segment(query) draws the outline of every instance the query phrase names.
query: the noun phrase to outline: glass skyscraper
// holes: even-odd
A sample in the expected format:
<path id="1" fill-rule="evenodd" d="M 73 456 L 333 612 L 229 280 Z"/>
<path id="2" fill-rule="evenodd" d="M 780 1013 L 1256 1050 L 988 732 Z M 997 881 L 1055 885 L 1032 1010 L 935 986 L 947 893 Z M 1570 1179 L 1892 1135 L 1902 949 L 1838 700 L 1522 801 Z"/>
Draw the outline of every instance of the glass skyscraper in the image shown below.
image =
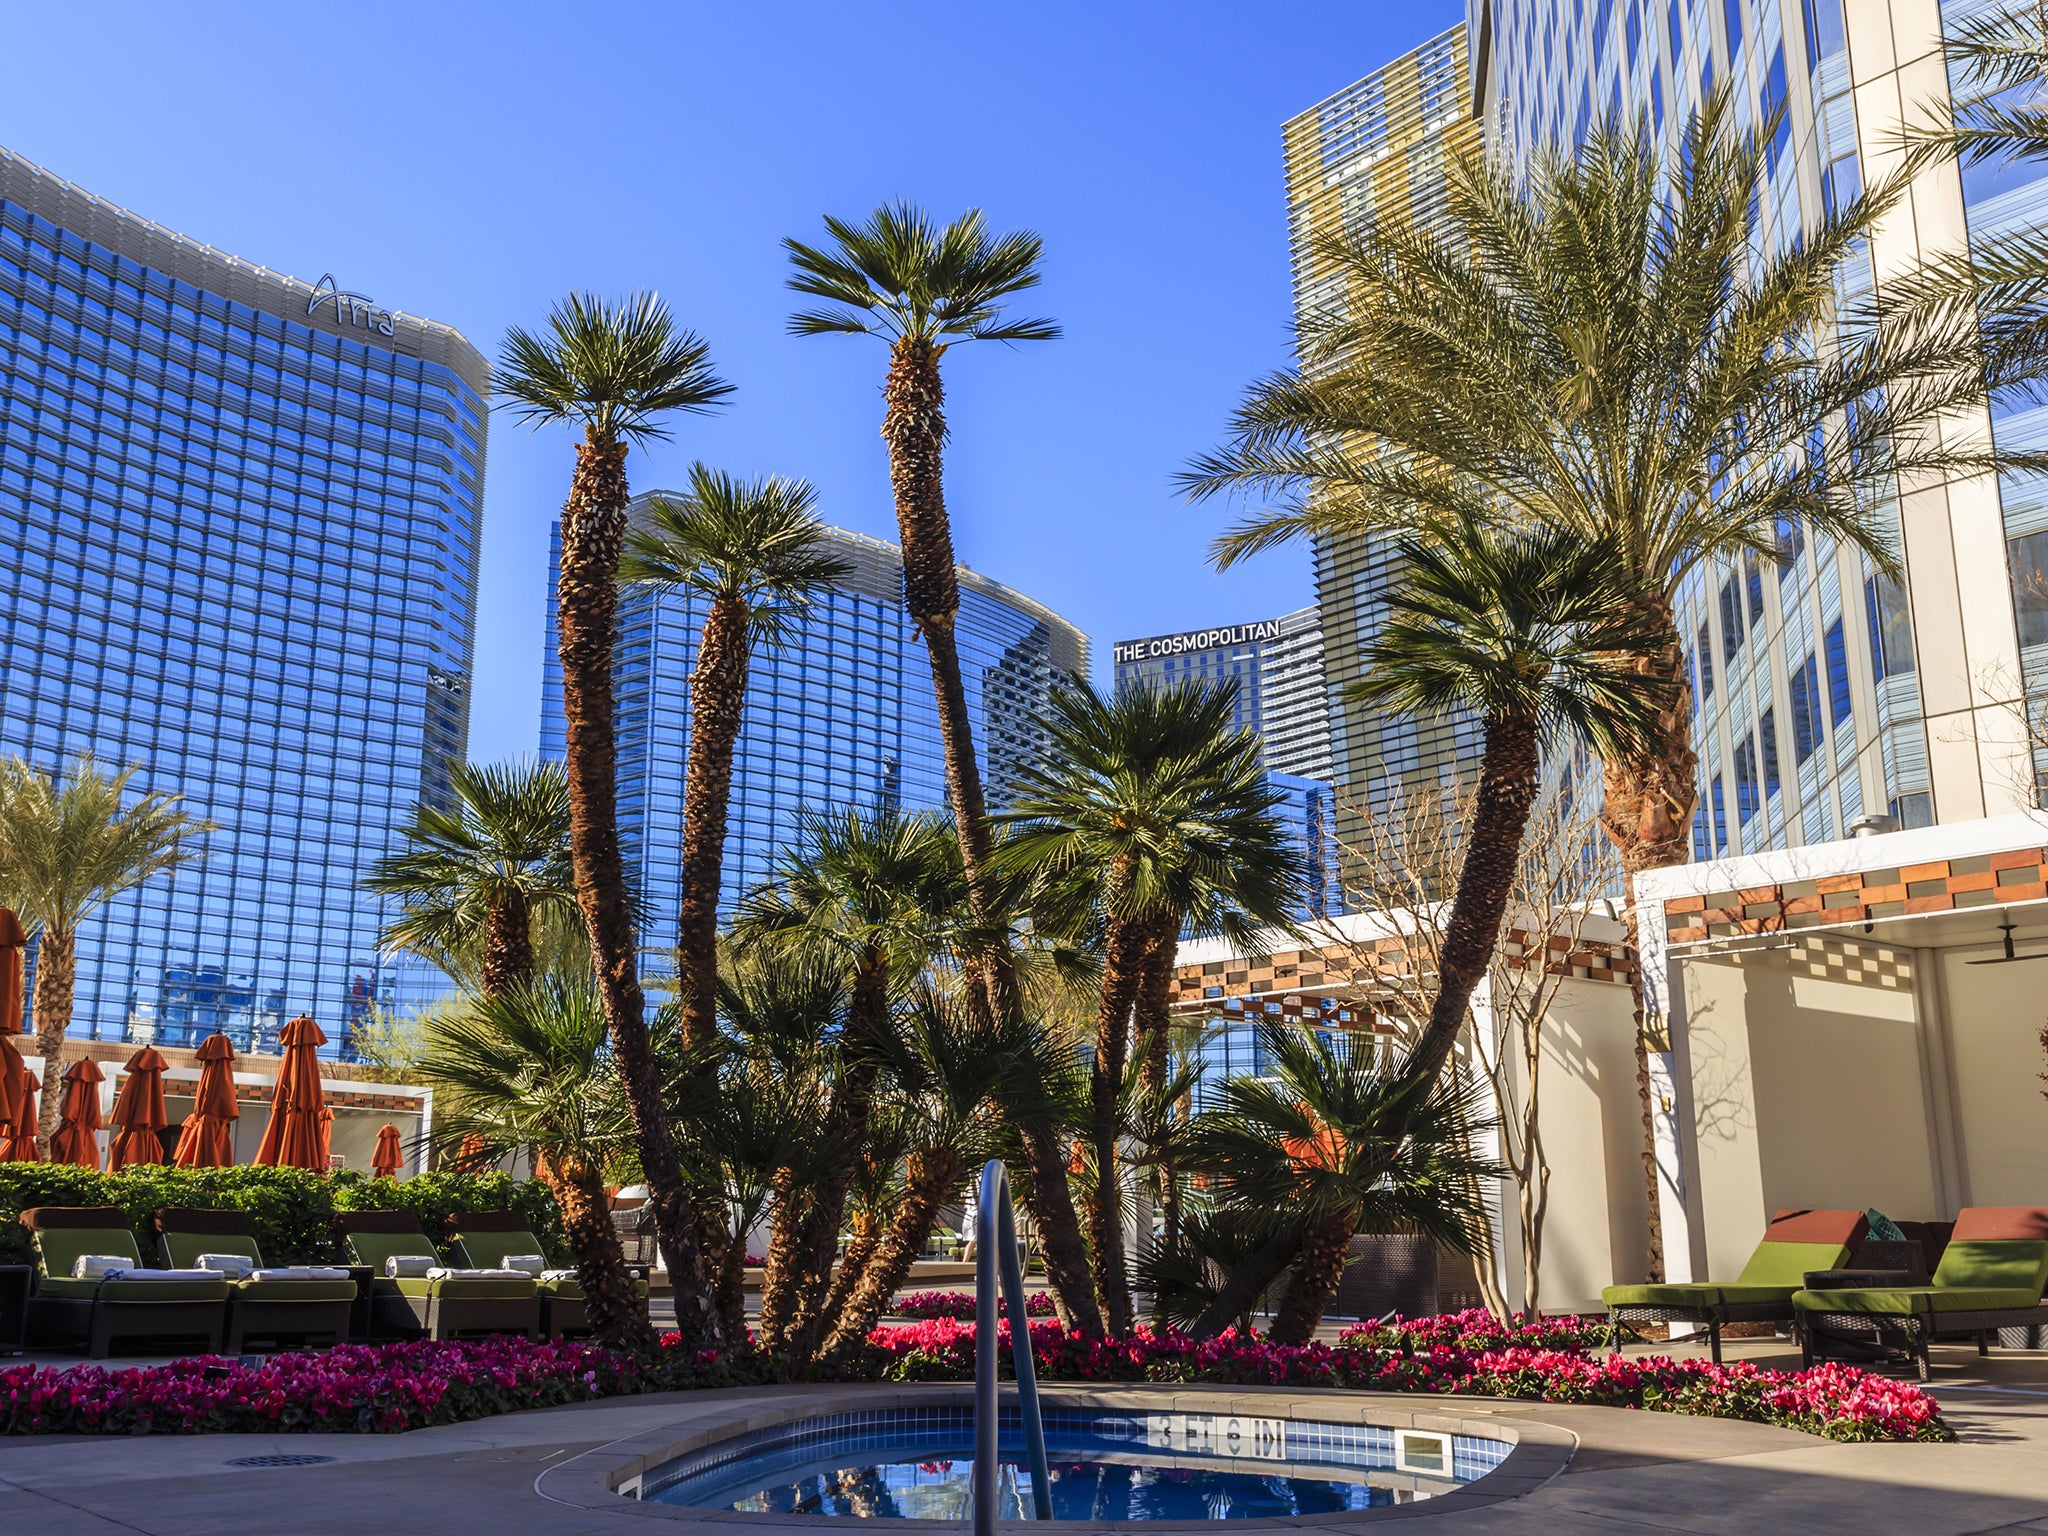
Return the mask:
<path id="1" fill-rule="evenodd" d="M 757 649 L 751 663 L 745 715 L 736 747 L 721 912 L 770 875 L 777 852 L 794 837 L 798 811 L 845 808 L 944 811 L 947 807 L 944 761 L 926 650 L 903 605 L 901 555 L 895 544 L 829 528 L 830 552 L 851 571 L 810 605 L 779 649 Z M 697 595 L 638 586 L 622 592 L 615 676 L 620 819 L 630 871 L 652 915 L 642 943 L 652 953 L 671 949 L 679 901 L 682 812 L 690 717 L 689 682 L 707 606 Z M 1050 745 L 1042 721 L 1055 683 L 1088 669 L 1088 638 L 1036 601 L 962 567 L 957 638 L 977 752 L 991 809 L 1003 806 L 1022 768 L 1038 760 Z M 566 749 L 552 597 L 544 646 L 543 755 L 559 759 Z M 558 575 L 560 546 L 557 526 L 550 569 Z"/>
<path id="2" fill-rule="evenodd" d="M 217 823 L 202 860 L 117 899 L 80 934 L 74 1035 L 187 1044 L 217 1028 L 261 1049 L 293 1013 L 310 1012 L 345 1055 L 351 1026 L 374 1004 L 408 1005 L 445 987 L 437 973 L 380 958 L 377 935 L 390 913 L 357 885 L 368 862 L 394 848 L 414 802 L 446 793 L 443 764 L 464 755 L 486 432 L 486 364 L 460 334 L 340 289 L 330 276 L 313 285 L 237 259 L 126 213 L 0 149 L 0 590 L 0 749 L 57 771 L 83 752 L 112 767 L 137 765 L 134 788 L 182 793 L 188 809 Z"/>
<path id="3" fill-rule="evenodd" d="M 1700 771 L 1693 853 L 1700 858 L 1839 838 L 1869 815 L 1912 826 L 1982 817 L 2033 805 L 2036 777 L 2021 713 L 2048 685 L 2048 493 L 2038 478 L 1975 476 L 1915 487 L 1874 507 L 1904 551 L 1905 583 L 1888 582 L 1856 552 L 1792 526 L 1783 531 L 1784 561 L 1726 561 L 1687 580 L 1678 614 L 1691 651 Z M 1897 163 L 1902 126 L 1984 96 L 1983 88 L 1944 63 L 1942 29 L 1991 8 L 1965 0 L 1469 0 L 1478 108 L 1491 150 L 1518 165 L 1542 146 L 1575 144 L 1601 116 L 1643 117 L 1667 147 L 1708 89 L 1726 85 L 1739 123 L 1759 126 L 1785 108 L 1769 148 L 1768 238 L 1782 244 Z M 1918 173 L 1907 204 L 1847 274 L 1851 294 L 1887 283 L 1926 257 L 2041 223 L 2048 212 L 2048 165 L 1989 163 L 1963 170 L 1941 162 Z M 2000 408 L 1989 425 L 2003 446 L 2037 448 L 2048 435 L 2048 411 Z"/>
<path id="4" fill-rule="evenodd" d="M 1283 131 L 1295 306 L 1300 319 L 1342 313 L 1348 300 L 1342 269 L 1320 248 L 1325 238 L 1369 225 L 1436 226 L 1445 215 L 1450 160 L 1478 148 L 1481 136 L 1472 111 L 1465 25 L 1455 26 L 1290 120 Z M 1320 536 L 1313 548 L 1330 766 L 1323 775 L 1335 785 L 1339 831 L 1357 838 L 1362 807 L 1383 807 L 1410 786 L 1434 786 L 1456 777 L 1477 758 L 1481 743 L 1476 721 L 1464 717 L 1428 718 L 1392 713 L 1347 697 L 1347 689 L 1361 674 L 1363 653 L 1387 616 L 1385 597 L 1400 573 L 1388 539 L 1356 536 Z"/>

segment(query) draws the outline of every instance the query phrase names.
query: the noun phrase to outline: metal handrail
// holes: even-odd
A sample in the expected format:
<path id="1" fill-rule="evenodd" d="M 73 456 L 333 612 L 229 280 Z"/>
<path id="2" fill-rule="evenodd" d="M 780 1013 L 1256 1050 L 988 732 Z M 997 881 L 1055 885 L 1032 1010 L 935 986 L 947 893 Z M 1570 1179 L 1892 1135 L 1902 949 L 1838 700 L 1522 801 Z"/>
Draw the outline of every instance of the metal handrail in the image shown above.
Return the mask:
<path id="1" fill-rule="evenodd" d="M 1000 1256 L 1002 1290 L 1009 1303 L 1020 1412 L 1032 1479 L 1035 1518 L 1052 1519 L 1049 1472 L 1013 1209 L 1006 1168 L 1000 1160 L 990 1159 L 981 1172 L 976 1220 L 976 1353 L 973 1500 L 975 1536 L 993 1536 L 997 1517 L 999 1320 L 996 1262 Z"/>

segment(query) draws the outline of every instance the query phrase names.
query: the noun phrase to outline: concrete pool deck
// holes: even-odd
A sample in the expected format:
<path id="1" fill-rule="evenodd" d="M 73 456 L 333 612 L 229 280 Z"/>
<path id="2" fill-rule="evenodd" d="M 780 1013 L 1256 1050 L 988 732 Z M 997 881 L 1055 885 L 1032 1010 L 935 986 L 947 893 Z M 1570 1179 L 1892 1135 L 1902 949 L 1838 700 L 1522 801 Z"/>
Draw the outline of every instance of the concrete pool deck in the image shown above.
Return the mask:
<path id="1" fill-rule="evenodd" d="M 506 1536 L 638 1536 L 696 1529 L 736 1536 L 735 1522 L 821 1529 L 828 1522 L 707 1512 L 694 1517 L 632 1505 L 562 1504 L 540 1490 L 632 1459 L 626 1441 L 687 1433 L 691 1420 L 797 1404 L 819 1414 L 877 1391 L 872 1386 L 801 1386 L 675 1394 L 532 1412 L 395 1436 L 54 1437 L 0 1441 L 0 1530 L 11 1536 L 272 1536 L 366 1536 L 370 1533 L 502 1533 Z M 1455 1510 L 1448 1498 L 1389 1511 L 1451 1536 L 1490 1532 L 1508 1536 L 1795 1533 L 1799 1536 L 1965 1536 L 1993 1532 L 2048 1532 L 2048 1355 L 1995 1353 L 1986 1360 L 1955 1349 L 1938 1351 L 1934 1391 L 1963 1440 L 1959 1445 L 1836 1445 L 1791 1431 L 1656 1413 L 1401 1395 L 1276 1391 L 1303 1417 L 1315 1401 L 1367 1402 L 1391 1416 L 1445 1416 L 1561 1430 L 1573 1442 L 1564 1469 L 1509 1500 Z M 1181 1409 L 1198 1397 L 1235 1398 L 1243 1388 L 1114 1388 L 1119 1397 L 1149 1390 Z M 1797 1364 L 1775 1340 L 1735 1341 L 1729 1354 L 1775 1367 Z M 332 1456 L 328 1464 L 270 1469 L 235 1468 L 230 1461 L 273 1454 Z M 1304 1529 L 1301 1522 L 1217 1522 L 1218 1536 Z M 1062 1529 L 1096 1533 L 1096 1524 L 1065 1523 Z M 1386 1520 L 1351 1521 L 1361 1533 Z M 830 1521 L 840 1536 L 856 1522 Z"/>

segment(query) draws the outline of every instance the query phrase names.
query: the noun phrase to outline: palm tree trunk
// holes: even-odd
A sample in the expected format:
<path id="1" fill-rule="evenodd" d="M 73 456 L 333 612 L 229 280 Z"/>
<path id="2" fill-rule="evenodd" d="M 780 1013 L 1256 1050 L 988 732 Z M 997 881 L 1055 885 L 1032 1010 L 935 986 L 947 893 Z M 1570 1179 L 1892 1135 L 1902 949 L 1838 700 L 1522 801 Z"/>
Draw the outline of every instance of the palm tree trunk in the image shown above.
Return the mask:
<path id="1" fill-rule="evenodd" d="M 1292 1263 L 1303 1245 L 1305 1234 L 1300 1223 L 1290 1222 L 1275 1234 L 1229 1276 L 1221 1290 L 1189 1328 L 1191 1337 L 1210 1338 L 1235 1324 Z"/>
<path id="2" fill-rule="evenodd" d="M 1665 1269 L 1656 1148 L 1656 1112 L 1649 1069 L 1650 1053 L 1668 1049 L 1662 1020 L 1650 1017 L 1645 998 L 1635 880 L 1640 871 L 1685 863 L 1690 858 L 1689 825 L 1697 798 L 1696 757 L 1692 742 L 1690 681 L 1668 602 L 1658 598 L 1646 603 L 1666 632 L 1667 640 L 1641 668 L 1666 680 L 1673 688 L 1647 752 L 1605 763 L 1603 826 L 1618 848 L 1625 881 L 1624 944 L 1631 966 L 1635 1029 L 1636 1078 L 1642 1127 L 1641 1159 L 1647 1211 L 1647 1282 L 1662 1283 Z"/>
<path id="3" fill-rule="evenodd" d="M 532 981 L 535 963 L 531 930 L 531 910 L 527 899 L 519 892 L 508 892 L 490 906 L 486 919 L 481 979 L 482 991 L 486 997 L 501 998 Z"/>
<path id="4" fill-rule="evenodd" d="M 773 1185 L 773 1212 L 761 1307 L 754 1323 L 759 1347 L 765 1352 L 773 1355 L 783 1350 L 785 1327 L 794 1311 L 795 1291 L 800 1282 L 802 1267 L 798 1257 L 799 1233 L 812 1202 L 811 1192 L 797 1181 L 791 1168 L 778 1169 Z"/>
<path id="5" fill-rule="evenodd" d="M 651 1356 L 656 1342 L 609 1217 L 600 1167 L 579 1157 L 540 1155 L 535 1161 L 535 1173 L 556 1200 L 595 1338 L 609 1346 Z"/>
<path id="6" fill-rule="evenodd" d="M 957 571 L 943 489 L 943 450 L 947 432 L 940 361 L 944 348 L 924 339 L 905 337 L 892 346 L 882 435 L 889 446 L 892 484 L 903 553 L 906 607 L 924 638 L 930 658 L 948 783 L 972 914 L 983 937 L 977 976 L 987 1004 L 1000 1019 L 1020 1016 L 1020 995 L 988 868 L 991 844 L 982 785 L 955 637 L 959 601 Z M 1089 1276 L 1086 1250 L 1066 1179 L 1066 1160 L 1057 1127 L 1035 1122 L 1021 1128 L 1031 1172 L 1031 1200 L 1050 1283 L 1069 1324 L 1099 1334 L 1103 1323 Z"/>
<path id="7" fill-rule="evenodd" d="M 1156 1096 L 1165 1084 L 1170 1066 L 1171 1028 L 1171 1004 L 1180 925 L 1169 917 L 1159 920 L 1151 934 L 1134 1013 L 1134 1026 L 1145 1052 L 1141 1081 L 1145 1093 Z M 1157 1154 L 1155 1178 L 1160 1197 L 1163 1237 L 1169 1246 L 1178 1241 L 1181 1209 L 1179 1165 L 1170 1145 Z M 1175 1119 L 1183 1118 L 1185 1110 L 1175 1109 Z"/>
<path id="8" fill-rule="evenodd" d="M 617 821 L 612 663 L 617 603 L 617 571 L 626 528 L 625 446 L 592 433 L 578 447 L 575 475 L 561 522 L 562 551 L 557 601 L 566 731 L 566 769 L 571 801 L 571 851 L 578 901 L 588 930 L 592 961 L 629 1109 L 663 1254 L 676 1300 L 678 1331 L 687 1349 L 714 1347 L 723 1341 L 697 1231 L 692 1195 L 683 1175 L 664 1107 L 648 1031 Z"/>
<path id="9" fill-rule="evenodd" d="M 790 1353 L 801 1360 L 813 1356 L 835 1314 L 826 1304 L 847 1198 L 868 1132 L 873 1088 L 881 1067 L 880 1046 L 888 1025 L 889 969 L 886 955 L 872 946 L 858 963 L 847 1016 L 850 1029 L 824 1137 L 823 1171 L 811 1193 L 795 1247 L 796 1272 L 791 1288 L 787 1334 Z"/>
<path id="10" fill-rule="evenodd" d="M 1130 1021 L 1150 947 L 1151 925 L 1145 920 L 1110 917 L 1092 1070 L 1090 1139 L 1094 1149 L 1096 1186 L 1090 1213 L 1096 1275 L 1111 1333 L 1128 1335 L 1134 1321 L 1122 1228 L 1122 1207 L 1117 1162 L 1119 1132 L 1118 1101 L 1128 1058 Z M 1128 869 L 1112 873 L 1111 890 L 1119 893 L 1128 886 Z"/>
<path id="11" fill-rule="evenodd" d="M 705 619 L 690 683 L 690 718 L 681 855 L 682 891 L 676 961 L 683 1008 L 682 1032 L 686 1049 L 701 1049 L 716 1037 L 717 924 L 735 745 L 742 722 L 749 664 L 748 616 L 744 602 L 725 595 L 714 600 Z"/>
<path id="12" fill-rule="evenodd" d="M 1471 996 L 1491 964 L 1515 878 L 1522 844 L 1539 787 L 1540 754 L 1535 718 L 1524 715 L 1499 715 L 1485 721 L 1482 765 L 1464 857 L 1438 955 L 1438 988 L 1427 1023 L 1410 1056 L 1409 1069 L 1419 1092 L 1425 1092 L 1447 1061 L 1465 1020 Z"/>
<path id="13" fill-rule="evenodd" d="M 1356 1223 L 1355 1213 L 1348 1209 L 1321 1218 L 1308 1229 L 1294 1263 L 1285 1298 L 1274 1320 L 1271 1336 L 1276 1343 L 1304 1343 L 1310 1341 L 1341 1281 Z"/>
<path id="14" fill-rule="evenodd" d="M 827 1361 L 843 1359 L 867 1338 L 929 1239 L 939 1212 L 949 1195 L 958 1189 L 965 1172 L 958 1157 L 949 1152 L 926 1152 L 911 1156 L 907 1188 L 888 1230 L 857 1283 L 853 1287 L 820 1356 Z"/>
<path id="15" fill-rule="evenodd" d="M 822 1318 L 829 1321 L 843 1315 L 848 1299 L 865 1275 L 886 1235 L 887 1228 L 874 1213 L 856 1210 L 849 1242 L 833 1271 L 821 1308 Z"/>
<path id="16" fill-rule="evenodd" d="M 41 928 L 36 949 L 33 1013 L 37 1051 L 42 1059 L 42 1078 L 46 1086 L 39 1103 L 38 1137 L 46 1153 L 57 1126 L 62 1095 L 58 1086 L 63 1066 L 62 1052 L 74 1006 L 76 967 L 75 933 L 46 925 Z"/>

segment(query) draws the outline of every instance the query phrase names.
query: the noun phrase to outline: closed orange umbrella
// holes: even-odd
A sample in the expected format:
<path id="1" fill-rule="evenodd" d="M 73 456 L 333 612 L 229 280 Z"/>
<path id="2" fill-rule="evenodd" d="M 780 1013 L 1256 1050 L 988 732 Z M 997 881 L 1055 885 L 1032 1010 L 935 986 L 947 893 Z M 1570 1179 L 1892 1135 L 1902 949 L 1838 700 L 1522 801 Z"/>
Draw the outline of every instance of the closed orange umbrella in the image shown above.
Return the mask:
<path id="1" fill-rule="evenodd" d="M 332 1113 L 327 1112 L 316 1050 L 328 1039 L 312 1018 L 303 1016 L 290 1021 L 279 1034 L 284 1057 L 272 1099 L 270 1118 L 254 1160 L 257 1165 L 290 1166 L 326 1171 Z"/>
<path id="2" fill-rule="evenodd" d="M 372 1166 L 373 1176 L 380 1178 L 395 1177 L 404 1161 L 399 1130 L 394 1124 L 386 1124 L 380 1128 L 373 1154 Z"/>
<path id="3" fill-rule="evenodd" d="M 168 1062 L 152 1048 L 144 1046 L 125 1063 L 124 1076 L 111 1111 L 110 1122 L 119 1128 L 109 1143 L 108 1171 L 116 1172 L 132 1164 L 159 1164 L 166 1161 L 159 1133 L 167 1123 L 162 1076 Z"/>
<path id="4" fill-rule="evenodd" d="M 480 1134 L 470 1133 L 464 1137 L 454 1159 L 454 1169 L 458 1172 L 481 1172 L 493 1160 L 488 1155 L 484 1140 Z"/>
<path id="5" fill-rule="evenodd" d="M 102 1126 L 99 1091 L 105 1075 L 95 1061 L 85 1058 L 74 1062 L 63 1071 L 59 1123 L 49 1145 L 49 1160 L 54 1163 L 68 1163 L 97 1170 L 101 1166 L 97 1135 Z"/>
<path id="6" fill-rule="evenodd" d="M 14 1124 L 0 1128 L 0 1162 L 41 1162 L 42 1155 L 37 1139 L 37 1096 L 41 1087 L 41 1080 L 28 1069 L 17 1053 L 14 1058 L 17 1068 L 17 1082 L 19 1093 L 19 1118 Z M 8 1046 L 5 1038 L 0 1036 L 0 1047 Z"/>
<path id="7" fill-rule="evenodd" d="M 233 1123 L 240 1115 L 233 1077 L 235 1052 L 227 1035 L 215 1033 L 203 1041 L 194 1055 L 201 1064 L 193 1114 L 183 1123 L 174 1161 L 181 1167 L 228 1167 L 234 1164 Z"/>
<path id="8" fill-rule="evenodd" d="M 9 1037 L 21 1032 L 23 1012 L 23 963 L 26 938 L 14 911 L 0 906 L 0 1140 L 15 1140 L 25 1133 L 32 1141 L 35 1133 L 34 1107 L 25 1105 L 21 1082 L 28 1075 L 25 1063 Z"/>

